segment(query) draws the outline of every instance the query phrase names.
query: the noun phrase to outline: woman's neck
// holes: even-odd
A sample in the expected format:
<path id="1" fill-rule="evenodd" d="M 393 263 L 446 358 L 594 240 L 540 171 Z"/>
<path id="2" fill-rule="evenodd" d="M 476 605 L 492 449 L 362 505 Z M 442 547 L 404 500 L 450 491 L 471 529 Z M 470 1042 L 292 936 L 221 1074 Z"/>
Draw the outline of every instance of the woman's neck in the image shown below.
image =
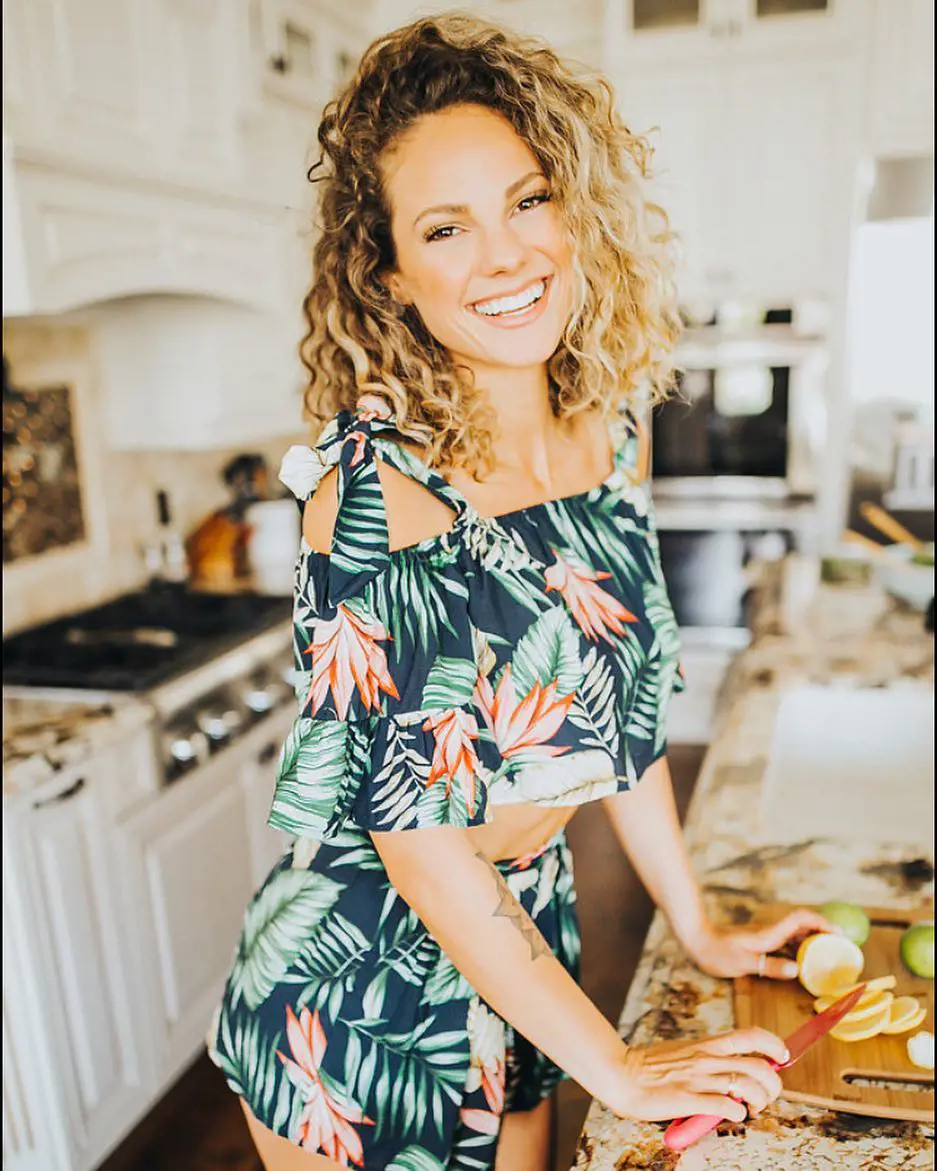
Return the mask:
<path id="1" fill-rule="evenodd" d="M 497 430 L 494 446 L 495 462 L 504 471 L 517 472 L 547 486 L 552 479 L 551 457 L 558 434 L 564 429 L 553 412 L 546 366 L 527 369 L 512 369 L 486 370 L 477 375 L 478 384 L 483 388 L 497 418 Z"/>

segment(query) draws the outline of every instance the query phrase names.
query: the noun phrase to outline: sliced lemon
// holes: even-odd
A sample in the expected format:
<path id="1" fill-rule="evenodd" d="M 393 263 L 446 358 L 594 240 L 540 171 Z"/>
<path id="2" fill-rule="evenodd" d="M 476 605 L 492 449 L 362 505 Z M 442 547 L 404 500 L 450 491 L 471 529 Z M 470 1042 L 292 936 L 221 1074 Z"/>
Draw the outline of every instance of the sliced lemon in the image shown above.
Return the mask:
<path id="1" fill-rule="evenodd" d="M 890 1001 L 894 995 L 889 991 L 874 988 L 871 992 L 865 992 L 848 1015 L 852 1016 L 857 1012 L 866 1008 L 871 1005 L 879 1005 L 886 996 Z M 819 1013 L 831 1007 L 844 997 L 847 993 L 836 992 L 836 995 L 818 998 L 814 1002 L 814 1010 Z"/>
<path id="2" fill-rule="evenodd" d="M 890 1019 L 890 1002 L 881 1006 L 875 1016 L 853 1023 L 845 1019 L 830 1031 L 830 1036 L 844 1042 L 855 1042 L 868 1039 L 879 1034 Z"/>
<path id="3" fill-rule="evenodd" d="M 875 1018 L 886 1006 L 890 1008 L 891 1003 L 894 998 L 892 992 L 880 992 L 875 994 L 869 1002 L 864 1003 L 864 997 L 858 1005 L 841 1019 L 840 1024 L 856 1024 L 865 1020 Z"/>
<path id="4" fill-rule="evenodd" d="M 926 1016 L 926 1009 L 912 996 L 903 996 L 894 1000 L 890 1008 L 890 1015 L 889 1020 L 881 1031 L 886 1034 L 894 1035 L 906 1032 L 916 1028 L 923 1022 Z"/>
<path id="5" fill-rule="evenodd" d="M 897 977 L 892 974 L 855 983 L 847 987 L 837 989 L 834 993 L 818 998 L 814 1003 L 814 1007 L 817 1012 L 821 1012 L 830 1007 L 839 999 L 858 988 L 861 982 L 865 984 L 866 990 L 859 1002 L 859 1007 L 878 992 L 891 990 L 897 985 Z"/>
<path id="6" fill-rule="evenodd" d="M 799 979 L 804 988 L 815 997 L 830 996 L 847 986 L 854 985 L 863 969 L 864 957 L 860 948 L 842 936 L 824 933 L 811 935 L 801 943 L 797 953 L 797 959 Z"/>

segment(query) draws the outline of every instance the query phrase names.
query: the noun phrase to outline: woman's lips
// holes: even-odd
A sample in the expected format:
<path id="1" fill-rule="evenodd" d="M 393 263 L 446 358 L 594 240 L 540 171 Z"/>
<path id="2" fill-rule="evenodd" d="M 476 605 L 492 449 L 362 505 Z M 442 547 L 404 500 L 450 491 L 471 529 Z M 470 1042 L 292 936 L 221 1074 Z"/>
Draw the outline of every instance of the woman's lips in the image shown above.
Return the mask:
<path id="1" fill-rule="evenodd" d="M 504 329 L 518 328 L 531 323 L 539 318 L 545 310 L 549 297 L 552 284 L 552 275 L 537 281 L 533 281 L 519 292 L 524 292 L 528 289 L 542 282 L 545 289 L 538 299 L 524 308 L 497 314 L 487 314 L 480 311 L 476 306 L 481 304 L 492 305 L 508 297 L 492 298 L 471 304 L 469 308 L 473 315 L 490 325 Z"/>

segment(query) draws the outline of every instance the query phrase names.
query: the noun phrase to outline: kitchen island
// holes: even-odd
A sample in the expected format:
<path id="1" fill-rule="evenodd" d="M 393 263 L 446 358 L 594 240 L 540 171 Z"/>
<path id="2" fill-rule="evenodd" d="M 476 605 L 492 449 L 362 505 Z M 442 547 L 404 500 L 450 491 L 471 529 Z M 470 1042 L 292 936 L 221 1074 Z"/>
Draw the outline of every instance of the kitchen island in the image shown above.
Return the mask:
<path id="1" fill-rule="evenodd" d="M 803 811 L 803 840 L 772 842 L 759 821 L 773 728 L 781 697 L 788 688 L 801 686 L 933 690 L 934 638 L 925 632 L 921 615 L 902 608 L 876 591 L 818 586 L 816 565 L 792 557 L 778 567 L 764 567 L 752 616 L 752 643 L 733 666 L 723 691 L 716 735 L 704 762 L 685 825 L 685 836 L 712 918 L 723 923 L 747 923 L 773 902 L 813 904 L 840 897 L 868 906 L 906 910 L 933 906 L 933 841 L 885 843 L 875 839 L 875 825 L 836 840 L 811 836 L 809 808 Z M 680 1167 L 685 1171 L 767 1171 L 776 1168 L 810 1171 L 821 1168 L 932 1169 L 934 1127 L 908 1122 L 884 1121 L 787 1102 L 782 1098 L 761 1116 L 741 1124 L 728 1123 L 680 1156 L 663 1147 L 664 1125 L 621 1120 L 593 1101 L 577 1149 L 574 1171 L 631 1171 Z M 619 1022 L 619 1032 L 630 1045 L 702 1036 L 734 1028 L 732 982 L 707 977 L 690 963 L 661 914 L 656 914 Z"/>

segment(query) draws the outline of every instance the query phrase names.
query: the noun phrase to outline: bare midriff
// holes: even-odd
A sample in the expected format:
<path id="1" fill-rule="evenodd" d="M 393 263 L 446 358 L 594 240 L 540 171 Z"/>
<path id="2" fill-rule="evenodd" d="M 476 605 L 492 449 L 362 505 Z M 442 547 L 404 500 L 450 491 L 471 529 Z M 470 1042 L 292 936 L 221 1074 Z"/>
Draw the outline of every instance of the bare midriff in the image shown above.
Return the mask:
<path id="1" fill-rule="evenodd" d="M 578 806 L 540 807 L 530 804 L 494 805 L 492 821 L 480 826 L 471 827 L 468 832 L 473 843 L 488 861 L 512 860 L 534 854 L 544 847 L 556 833 L 565 827 L 575 813 Z"/>

